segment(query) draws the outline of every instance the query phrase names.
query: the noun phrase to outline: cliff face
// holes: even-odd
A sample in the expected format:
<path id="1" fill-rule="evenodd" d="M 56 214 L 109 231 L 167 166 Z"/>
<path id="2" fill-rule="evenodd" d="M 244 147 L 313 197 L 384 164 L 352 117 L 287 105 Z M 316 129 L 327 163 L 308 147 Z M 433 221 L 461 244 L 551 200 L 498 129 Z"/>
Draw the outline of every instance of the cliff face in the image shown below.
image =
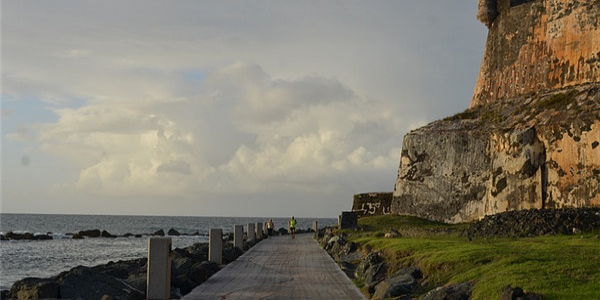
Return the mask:
<path id="1" fill-rule="evenodd" d="M 600 82 L 600 0 L 480 0 L 478 18 L 488 25 L 489 29 L 483 60 L 471 103 L 471 107 L 513 97 L 535 91 L 548 90 L 589 83 Z"/>
<path id="2" fill-rule="evenodd" d="M 539 208 L 581 207 L 600 206 L 600 82 L 566 88 L 538 94 L 534 93 L 473 108 L 449 118 L 432 123 L 409 133 L 404 138 L 402 155 L 391 207 L 391 213 L 416 215 L 430 219 L 452 223 L 479 219 L 487 215 L 512 210 Z"/>

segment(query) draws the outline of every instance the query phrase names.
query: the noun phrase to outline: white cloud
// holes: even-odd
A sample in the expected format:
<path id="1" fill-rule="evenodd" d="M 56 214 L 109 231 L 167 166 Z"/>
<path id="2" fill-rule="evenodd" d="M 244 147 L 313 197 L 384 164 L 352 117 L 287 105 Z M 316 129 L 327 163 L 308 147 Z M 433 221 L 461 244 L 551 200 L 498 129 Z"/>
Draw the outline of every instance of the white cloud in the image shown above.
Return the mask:
<path id="1" fill-rule="evenodd" d="M 335 180 L 343 180 L 343 173 L 366 169 L 384 169 L 396 164 L 397 157 L 391 156 L 389 146 L 400 141 L 399 129 L 389 127 L 387 109 L 381 102 L 365 101 L 356 96 L 350 89 L 335 79 L 314 76 L 290 81 L 273 79 L 256 64 L 236 63 L 209 74 L 205 84 L 200 88 L 201 94 L 191 96 L 186 101 L 154 103 L 141 107 L 134 102 L 94 104 L 74 109 L 56 109 L 59 121 L 42 125 L 38 139 L 45 150 L 77 161 L 82 169 L 76 187 L 81 190 L 107 195 L 136 196 L 148 194 L 193 194 L 201 191 L 247 193 L 266 191 L 280 192 L 285 189 L 310 190 L 318 189 L 326 181 L 335 186 Z M 216 160 L 211 159 L 215 152 L 230 153 L 227 157 L 221 156 Z M 220 139 L 219 135 L 240 136 L 240 139 Z M 373 136 L 379 137 L 376 143 Z"/>

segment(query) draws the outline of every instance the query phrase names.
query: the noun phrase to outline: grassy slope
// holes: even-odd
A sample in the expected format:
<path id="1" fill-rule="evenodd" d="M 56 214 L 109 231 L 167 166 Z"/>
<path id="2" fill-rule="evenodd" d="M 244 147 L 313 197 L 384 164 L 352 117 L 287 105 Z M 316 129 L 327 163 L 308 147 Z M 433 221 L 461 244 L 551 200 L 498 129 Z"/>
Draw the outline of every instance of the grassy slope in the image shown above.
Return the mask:
<path id="1" fill-rule="evenodd" d="M 468 281 L 476 282 L 471 299 L 498 299 L 501 289 L 507 285 L 518 286 L 525 290 L 544 295 L 544 299 L 600 299 L 600 239 L 594 234 L 513 239 L 505 238 L 475 239 L 471 241 L 459 234 L 468 224 L 450 225 L 431 222 L 412 217 L 400 216 L 379 216 L 359 219 L 359 224 L 366 230 L 358 231 L 347 231 L 350 240 L 360 244 L 362 249 L 368 251 L 380 251 L 393 266 L 390 272 L 405 266 L 417 266 L 422 270 L 431 286 Z M 386 239 L 381 235 L 392 228 L 397 229 L 402 234 L 401 238 Z"/>

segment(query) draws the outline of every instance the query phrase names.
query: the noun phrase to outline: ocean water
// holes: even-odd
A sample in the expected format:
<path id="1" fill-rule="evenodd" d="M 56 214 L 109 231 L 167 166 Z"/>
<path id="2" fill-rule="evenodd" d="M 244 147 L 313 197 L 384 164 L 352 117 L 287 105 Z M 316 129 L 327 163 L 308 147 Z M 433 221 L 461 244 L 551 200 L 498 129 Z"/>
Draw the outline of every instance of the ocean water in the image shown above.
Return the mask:
<path id="1" fill-rule="evenodd" d="M 208 243 L 208 232 L 210 228 L 222 228 L 224 233 L 232 233 L 234 225 L 245 225 L 249 223 L 265 223 L 269 218 L 213 217 L 136 216 L 94 215 L 8 214 L 0 214 L 0 232 L 4 234 L 10 231 L 18 233 L 49 234 L 53 236 L 53 240 L 27 241 L 0 241 L 0 290 L 9 289 L 15 281 L 28 277 L 51 277 L 77 266 L 94 266 L 114 261 L 147 257 L 148 235 L 161 229 L 166 232 L 173 227 L 183 235 L 171 237 L 173 248 L 182 248 L 198 243 Z M 135 234 L 144 234 L 141 238 L 129 237 L 72 239 L 69 234 L 92 229 L 105 230 L 114 235 Z M 306 218 L 298 218 L 298 229 L 309 229 L 314 221 L 319 222 L 319 227 L 335 225 L 338 219 Z M 273 218 L 276 229 L 287 228 L 287 218 Z M 190 235 L 198 231 L 200 235 Z"/>

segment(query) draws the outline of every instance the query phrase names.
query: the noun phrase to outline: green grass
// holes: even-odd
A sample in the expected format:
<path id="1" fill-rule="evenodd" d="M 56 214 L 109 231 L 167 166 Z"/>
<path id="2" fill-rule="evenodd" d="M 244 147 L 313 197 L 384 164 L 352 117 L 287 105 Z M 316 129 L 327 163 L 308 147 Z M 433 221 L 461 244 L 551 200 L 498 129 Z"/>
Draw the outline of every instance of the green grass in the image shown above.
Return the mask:
<path id="1" fill-rule="evenodd" d="M 380 216 L 360 219 L 359 224 L 364 229 L 357 231 L 346 231 L 349 240 L 360 244 L 364 251 L 380 251 L 392 266 L 390 273 L 405 266 L 415 266 L 420 268 L 427 278 L 432 288 L 449 283 L 472 281 L 476 283 L 473 290 L 472 299 L 498 299 L 501 289 L 508 285 L 543 295 L 545 299 L 600 299 L 600 239 L 595 235 L 546 236 L 542 237 L 517 239 L 503 238 L 475 239 L 471 241 L 459 234 L 469 224 L 450 225 L 404 216 Z M 385 231 L 394 228 L 402 232 L 412 232 L 412 235 L 399 238 L 387 239 L 376 233 Z"/>

